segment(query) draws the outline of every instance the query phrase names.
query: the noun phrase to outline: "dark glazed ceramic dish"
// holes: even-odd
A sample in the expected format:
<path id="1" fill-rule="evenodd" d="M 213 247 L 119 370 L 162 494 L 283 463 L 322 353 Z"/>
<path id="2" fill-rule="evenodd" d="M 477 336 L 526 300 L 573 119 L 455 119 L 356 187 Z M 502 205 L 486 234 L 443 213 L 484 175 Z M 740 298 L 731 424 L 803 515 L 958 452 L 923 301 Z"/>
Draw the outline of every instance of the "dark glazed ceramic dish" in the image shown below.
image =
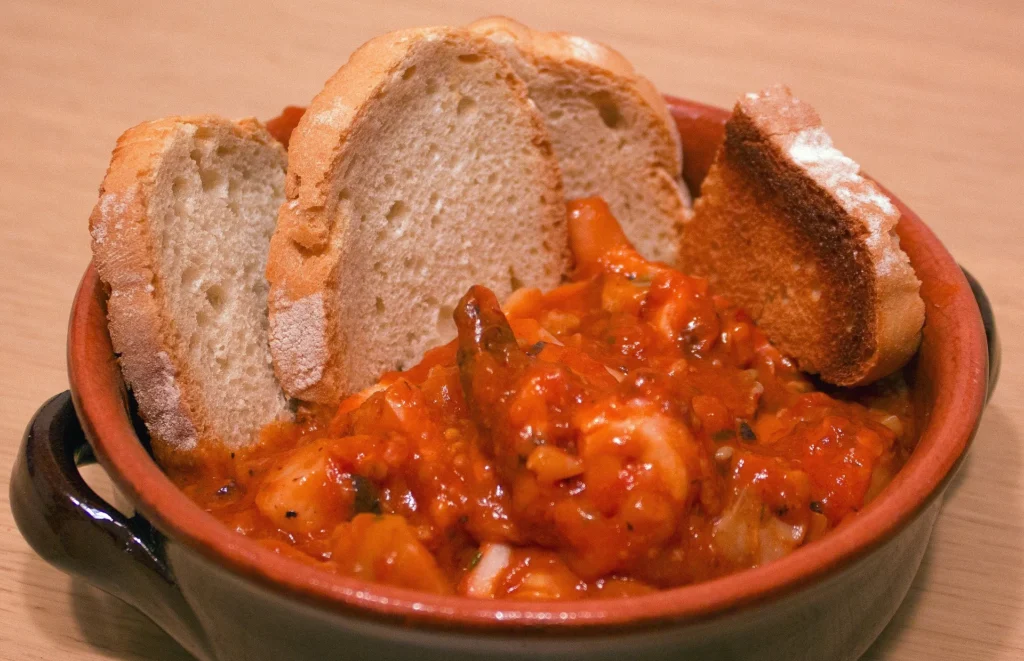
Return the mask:
<path id="1" fill-rule="evenodd" d="M 71 391 L 46 402 L 28 428 L 12 481 L 12 504 L 19 527 L 36 551 L 55 566 L 83 577 L 139 608 L 200 659 L 445 659 L 776 659 L 785 661 L 858 658 L 887 623 L 905 595 L 927 545 L 947 484 L 965 455 L 998 371 L 998 347 L 987 302 L 977 287 L 979 303 L 955 261 L 918 217 L 897 200 L 903 216 L 897 231 L 921 281 L 928 312 L 923 342 L 911 374 L 923 421 L 919 447 L 891 485 L 848 526 L 776 562 L 716 580 L 641 597 L 557 603 L 477 600 L 429 595 L 330 575 L 276 554 L 227 529 L 184 496 L 156 466 L 137 434 L 106 328 L 104 293 L 93 269 L 87 270 L 76 298 L 69 329 L 68 355 Z M 723 134 L 727 111 L 669 98 L 685 147 L 685 180 L 697 192 Z M 94 455 L 139 512 L 129 519 L 93 494 L 78 475 L 77 466 Z"/>

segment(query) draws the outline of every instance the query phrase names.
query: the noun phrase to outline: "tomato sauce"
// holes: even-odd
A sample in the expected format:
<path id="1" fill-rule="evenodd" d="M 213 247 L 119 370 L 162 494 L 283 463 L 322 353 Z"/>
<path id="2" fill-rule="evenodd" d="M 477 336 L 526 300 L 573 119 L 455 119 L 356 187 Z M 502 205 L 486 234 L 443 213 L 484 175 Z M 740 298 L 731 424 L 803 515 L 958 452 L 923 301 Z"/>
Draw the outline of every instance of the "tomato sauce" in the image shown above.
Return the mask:
<path id="1" fill-rule="evenodd" d="M 712 578 L 777 559 L 845 524 L 890 481 L 913 447 L 915 437 L 909 392 L 900 373 L 867 389 L 837 390 L 818 385 L 771 345 L 747 315 L 710 291 L 706 281 L 643 259 L 630 246 L 602 201 L 595 198 L 570 204 L 570 235 L 577 266 L 571 281 L 548 293 L 520 288 L 502 307 L 485 287 L 473 287 L 455 309 L 458 339 L 431 351 L 409 371 L 384 374 L 379 383 L 343 401 L 335 411 L 306 412 L 298 422 L 268 426 L 256 447 L 204 461 L 202 468 L 176 469 L 172 476 L 194 501 L 227 525 L 275 551 L 332 572 L 425 591 L 488 598 L 558 599 L 633 595 Z"/>

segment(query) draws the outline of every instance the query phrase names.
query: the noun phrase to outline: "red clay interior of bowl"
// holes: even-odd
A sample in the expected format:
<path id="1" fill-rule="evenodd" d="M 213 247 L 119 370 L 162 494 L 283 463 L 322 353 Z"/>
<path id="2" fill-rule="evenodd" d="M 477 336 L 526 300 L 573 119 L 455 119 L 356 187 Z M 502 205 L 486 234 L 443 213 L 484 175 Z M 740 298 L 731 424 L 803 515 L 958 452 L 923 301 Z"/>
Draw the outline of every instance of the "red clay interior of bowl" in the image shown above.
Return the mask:
<path id="1" fill-rule="evenodd" d="M 707 582 L 628 599 L 561 602 L 484 601 L 461 597 L 431 595 L 329 574 L 279 555 L 234 532 L 195 505 L 165 476 L 139 441 L 128 415 L 123 383 L 106 328 L 105 293 L 92 266 L 86 273 L 74 302 L 69 332 L 69 374 L 76 408 L 94 450 L 113 480 L 163 533 L 238 574 L 292 596 L 353 614 L 433 625 L 530 629 L 583 633 L 595 626 L 649 625 L 668 620 L 703 617 L 765 599 L 802 585 L 851 561 L 891 536 L 940 491 L 962 458 L 978 422 L 984 402 L 987 357 L 982 324 L 975 300 L 955 261 L 925 224 L 895 197 L 903 216 L 897 231 L 921 281 L 928 317 L 913 379 L 925 422 L 917 450 L 889 487 L 850 524 L 776 562 Z M 696 194 L 721 140 L 728 111 L 668 97 L 684 146 L 685 180 Z"/>

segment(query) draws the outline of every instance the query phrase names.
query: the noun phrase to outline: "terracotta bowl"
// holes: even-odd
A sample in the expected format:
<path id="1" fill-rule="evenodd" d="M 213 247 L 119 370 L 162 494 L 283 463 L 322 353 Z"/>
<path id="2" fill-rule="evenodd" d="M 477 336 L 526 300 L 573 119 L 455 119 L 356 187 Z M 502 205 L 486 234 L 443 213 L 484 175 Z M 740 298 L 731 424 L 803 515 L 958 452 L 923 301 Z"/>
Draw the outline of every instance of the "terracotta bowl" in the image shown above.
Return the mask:
<path id="1" fill-rule="evenodd" d="M 69 329 L 68 356 L 71 391 L 46 402 L 28 428 L 11 483 L 11 501 L 19 528 L 38 553 L 57 567 L 80 576 L 140 609 L 198 658 L 224 660 L 362 658 L 389 659 L 614 659 L 633 658 L 798 660 L 855 659 L 870 645 L 903 600 L 926 548 L 947 484 L 966 454 L 997 372 L 994 326 L 987 332 L 971 286 L 955 261 L 923 222 L 897 200 L 903 215 L 898 231 L 922 283 L 928 313 L 921 350 L 910 370 L 924 423 L 919 448 L 888 488 L 848 526 L 773 563 L 708 582 L 635 598 L 552 603 L 436 596 L 330 575 L 272 552 L 223 526 L 184 496 L 153 462 L 125 391 L 106 329 L 104 292 L 92 267 L 86 272 L 74 303 Z M 685 180 L 696 193 L 723 136 L 727 111 L 669 98 L 685 149 Z M 82 480 L 76 467 L 95 456 L 138 513 L 128 518 L 95 495 Z"/>

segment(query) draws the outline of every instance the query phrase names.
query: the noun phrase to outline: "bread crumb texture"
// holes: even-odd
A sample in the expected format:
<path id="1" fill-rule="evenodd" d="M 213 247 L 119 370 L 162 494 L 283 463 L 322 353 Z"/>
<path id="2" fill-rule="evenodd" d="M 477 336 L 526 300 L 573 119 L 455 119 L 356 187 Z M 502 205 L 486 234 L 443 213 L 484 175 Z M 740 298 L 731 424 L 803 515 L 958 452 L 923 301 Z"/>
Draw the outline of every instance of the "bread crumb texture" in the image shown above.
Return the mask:
<path id="1" fill-rule="evenodd" d="M 282 384 L 294 397 L 328 404 L 375 381 L 383 372 L 413 366 L 426 350 L 454 338 L 453 306 L 471 285 L 483 283 L 505 298 L 523 281 L 548 288 L 558 284 L 568 265 L 564 202 L 556 160 L 539 115 L 528 99 L 524 85 L 491 42 L 462 30 L 436 28 L 406 31 L 377 38 L 356 51 L 313 102 L 291 138 L 288 196 L 271 249 L 271 345 Z"/>
<path id="2" fill-rule="evenodd" d="M 174 118 L 145 123 L 128 131 L 119 141 L 91 223 L 94 254 L 101 277 L 111 289 L 109 313 L 112 338 L 126 377 L 156 444 L 174 452 L 190 451 L 206 440 L 235 448 L 252 440 L 262 425 L 271 420 L 290 417 L 290 407 L 273 374 L 268 343 L 267 285 L 264 273 L 268 245 L 284 195 L 285 153 L 256 120 L 234 122 L 210 116 Z"/>
<path id="3" fill-rule="evenodd" d="M 608 204 L 630 241 L 645 257 L 675 265 L 678 259 L 679 236 L 691 205 L 689 193 L 682 179 L 682 148 L 676 125 L 662 96 L 647 79 L 637 73 L 625 57 L 606 45 L 573 34 L 537 31 L 506 17 L 489 17 L 468 26 L 498 44 L 528 86 L 529 95 L 542 114 L 559 161 L 567 200 L 600 195 Z"/>

